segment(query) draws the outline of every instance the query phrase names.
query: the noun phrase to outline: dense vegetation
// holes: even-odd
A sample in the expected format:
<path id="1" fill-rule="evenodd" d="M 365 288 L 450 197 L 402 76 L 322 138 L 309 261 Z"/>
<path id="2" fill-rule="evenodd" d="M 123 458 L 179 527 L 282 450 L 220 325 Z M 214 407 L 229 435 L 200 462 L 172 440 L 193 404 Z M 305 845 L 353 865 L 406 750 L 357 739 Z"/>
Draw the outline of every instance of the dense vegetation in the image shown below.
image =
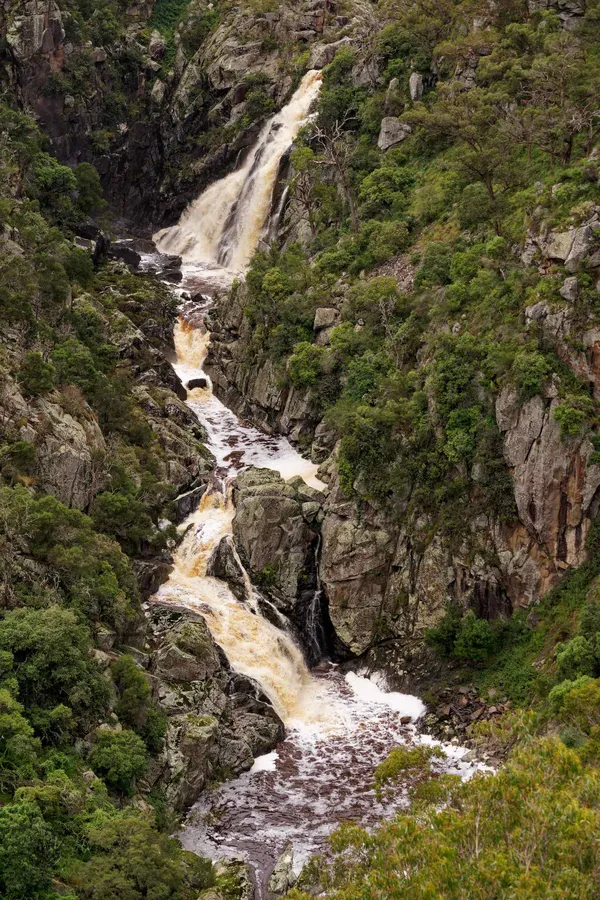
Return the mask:
<path id="1" fill-rule="evenodd" d="M 589 434 L 599 450 L 597 402 L 536 330 L 525 327 L 525 309 L 539 302 L 558 303 L 566 270 L 525 264 L 521 256 L 529 230 L 570 228 L 589 221 L 598 198 L 599 6 L 592 0 L 570 30 L 551 9 L 531 11 L 518 0 L 497 3 L 385 0 L 375 10 L 381 24 L 358 51 L 345 47 L 325 69 L 317 116 L 292 153 L 290 226 L 299 241 L 255 255 L 243 295 L 257 355 L 276 361 L 282 380 L 309 392 L 315 410 L 340 440 L 339 470 L 346 494 L 375 501 L 412 528 L 417 541 L 439 533 L 448 544 L 463 545 L 478 514 L 509 523 L 515 518 L 512 484 L 501 451 L 493 403 L 504 386 L 513 386 L 521 403 L 552 390 L 561 401 L 555 414 L 565 441 Z M 131 563 L 168 547 L 174 531 L 161 521 L 171 512 L 167 453 L 147 419 L 161 392 L 151 386 L 142 401 L 136 377 L 151 365 L 150 344 L 136 351 L 132 326 L 153 323 L 155 336 L 170 328 L 176 310 L 169 292 L 114 265 L 98 265 L 72 241 L 81 224 L 104 208 L 97 172 L 91 165 L 63 166 L 47 153 L 44 139 L 27 115 L 0 104 L 0 303 L 2 391 L 23 397 L 25 415 L 0 421 L 0 894 L 9 898 L 191 898 L 214 881 L 213 869 L 167 837 L 170 821 L 162 796 L 135 796 L 152 757 L 161 750 L 166 725 L 147 676 L 124 646 L 140 622 L 139 590 Z M 492 623 L 453 607 L 426 639 L 484 691 L 492 687 L 522 709 L 501 726 L 481 726 L 506 748 L 515 747 L 503 772 L 463 785 L 437 775 L 435 754 L 399 748 L 374 775 L 378 793 L 409 780 L 413 811 L 371 832 L 347 824 L 332 839 L 333 859 L 307 873 L 331 898 L 593 898 L 600 893 L 597 837 L 600 797 L 600 550 L 595 529 L 589 537 L 589 562 L 563 579 L 534 613 Z M 190 59 L 230 7 L 157 0 L 151 18 L 131 37 L 123 3 L 74 0 L 65 7 L 67 36 L 77 49 L 44 86 L 44 96 L 67 95 L 95 109 L 87 137 L 97 157 L 117 144 L 127 123 L 150 117 L 140 86 L 169 71 L 179 49 Z M 94 497 L 79 510 L 38 489 L 45 436 L 26 433 L 27 413 L 51 401 L 84 427 L 99 426 L 105 448 L 94 456 Z M 242 77 L 246 107 L 239 121 L 207 129 L 201 115 L 190 128 L 190 160 L 221 145 L 274 109 L 268 77 Z M 577 272 L 576 325 L 597 323 L 600 312 L 594 267 L 584 263 Z M 376 143 L 383 116 L 397 116 L 411 131 L 402 143 L 382 154 Z M 313 328 L 315 309 L 333 305 L 341 314 L 326 343 L 317 342 Z M 165 37 L 164 57 L 149 66 L 145 50 L 153 27 Z M 301 46 L 293 46 L 286 71 L 297 79 L 308 58 Z M 408 88 L 411 71 L 420 72 L 425 93 L 413 101 Z M 190 109 L 203 107 L 202 83 L 189 98 Z M 108 642 L 120 650 L 112 660 L 99 648 Z M 107 59 L 96 67 L 96 47 L 108 47 Z M 251 6 L 261 13 L 277 5 L 259 0 Z M 373 77 L 354 77 L 365 60 Z"/>
<path id="2" fill-rule="evenodd" d="M 347 495 L 371 500 L 410 527 L 417 543 L 437 533 L 450 545 L 465 547 L 472 523 L 481 514 L 510 524 L 516 516 L 511 480 L 504 459 L 493 406 L 502 389 L 512 388 L 521 404 L 551 391 L 560 401 L 554 414 L 565 444 L 586 434 L 597 448 L 598 407 L 588 384 L 563 363 L 540 329 L 528 327 L 524 310 L 541 302 L 560 310 L 562 284 L 573 271 L 523 253 L 530 232 L 565 231 L 593 220 L 599 198 L 599 8 L 593 1 L 567 30 L 553 9 L 531 11 L 523 4 L 390 2 L 379 7 L 384 26 L 360 52 L 345 47 L 325 69 L 317 116 L 292 154 L 290 232 L 299 242 L 256 254 L 240 297 L 253 330 L 254 350 L 276 363 L 281 380 L 309 393 L 316 419 L 323 417 L 340 442 L 339 471 Z M 429 754 L 397 749 L 376 775 L 377 790 L 396 790 L 409 779 L 413 810 L 369 833 L 356 824 L 343 826 L 331 839 L 331 857 L 317 861 L 304 877 L 304 884 L 330 898 L 597 897 L 600 865 L 595 837 L 600 809 L 598 740 L 600 725 L 600 553 L 595 525 L 588 538 L 588 563 L 566 575 L 536 609 L 491 622 L 452 605 L 426 640 L 465 680 L 520 708 L 501 725 L 480 725 L 481 738 L 512 751 L 502 772 L 462 785 L 439 775 Z M 576 269 L 578 296 L 569 298 L 575 327 L 569 339 L 575 349 L 582 329 L 598 322 L 597 263 L 587 258 Z M 412 130 L 401 143 L 382 154 L 375 146 L 383 116 L 396 116 Z M 335 306 L 339 315 L 325 342 L 312 329 L 316 309 Z M 413 100 L 408 88 L 411 71 L 420 72 L 424 92 Z M 356 78 L 367 59 L 373 63 L 374 79 Z"/>
<path id="3" fill-rule="evenodd" d="M 306 131 L 305 145 L 292 154 L 293 217 L 307 247 L 256 255 L 250 275 L 246 312 L 255 330 L 256 347 L 280 363 L 282 375 L 299 387 L 312 389 L 314 404 L 342 439 L 340 464 L 344 485 L 366 497 L 392 500 L 403 514 L 429 513 L 438 529 L 460 541 L 464 525 L 480 511 L 508 520 L 514 513 L 510 483 L 501 458 L 492 402 L 503 385 L 514 384 L 522 400 L 541 393 L 552 380 L 563 402 L 556 414 L 566 439 L 594 426 L 597 411 L 588 390 L 524 322 L 524 309 L 541 300 L 560 300 L 561 269 L 542 273 L 519 257 L 529 227 L 542 221 L 555 228 L 585 221 L 597 196 L 598 160 L 589 156 L 597 128 L 598 54 L 593 6 L 577 29 L 566 33 L 554 12 L 527 13 L 517 4 L 481 11 L 486 29 L 467 33 L 464 23 L 477 14 L 473 4 L 443 4 L 435 11 L 418 4 L 387 4 L 387 23 L 364 53 L 376 59 L 384 86 L 356 87 L 352 75 L 360 58 L 346 47 L 326 69 L 316 123 Z M 383 114 L 399 113 L 413 134 L 383 155 L 374 146 Z M 316 344 L 312 324 L 316 307 L 331 305 L 332 298 L 342 314 L 327 347 Z M 577 315 L 582 321 L 598 312 L 592 271 L 580 271 Z M 431 88 L 416 102 L 408 100 L 409 61 Z M 390 258 L 415 275 L 404 290 L 384 265 Z M 463 83 L 457 74 L 477 55 L 477 85 Z"/>
<path id="4" fill-rule="evenodd" d="M 111 658 L 98 645 L 123 645 L 140 624 L 139 591 L 130 558 L 156 552 L 167 545 L 172 531 L 157 528 L 175 489 L 164 481 L 165 451 L 151 429 L 135 391 L 134 373 L 153 362 L 133 354 L 127 341 L 136 321 L 152 322 L 156 333 L 171 330 L 175 312 L 174 300 L 165 288 L 131 276 L 120 266 L 104 265 L 95 270 L 90 254 L 74 246 L 72 232 L 103 204 L 97 173 L 89 164 L 67 169 L 45 152 L 43 139 L 29 117 L 0 104 L 0 304 L 1 353 L 0 496 L 0 894 L 10 900 L 57 896 L 85 898 L 191 898 L 214 881 L 211 865 L 187 853 L 165 833 L 170 821 L 159 793 L 135 807 L 127 805 L 152 756 L 162 749 L 166 720 L 153 699 L 149 677 L 127 652 Z M 38 487 L 45 455 L 45 431 L 34 427 L 45 402 L 74 424 L 98 421 L 106 449 L 97 452 L 90 484 L 93 501 L 87 511 L 69 507 Z"/>

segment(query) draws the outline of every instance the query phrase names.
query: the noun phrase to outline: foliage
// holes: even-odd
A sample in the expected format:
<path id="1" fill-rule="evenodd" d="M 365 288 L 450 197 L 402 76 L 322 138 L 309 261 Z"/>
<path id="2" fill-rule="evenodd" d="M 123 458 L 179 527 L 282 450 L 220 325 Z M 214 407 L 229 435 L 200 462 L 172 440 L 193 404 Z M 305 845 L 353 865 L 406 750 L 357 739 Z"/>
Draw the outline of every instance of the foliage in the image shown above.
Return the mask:
<path id="1" fill-rule="evenodd" d="M 597 893 L 600 864 L 595 833 L 600 823 L 600 778 L 596 767 L 587 767 L 578 754 L 555 739 L 546 737 L 514 752 L 508 762 L 496 775 L 480 775 L 466 783 L 450 782 L 446 787 L 446 804 L 440 807 L 438 797 L 417 816 L 405 813 L 369 832 L 352 823 L 341 826 L 330 839 L 334 859 L 317 861 L 323 896 L 332 900 L 409 900 L 426 896 L 452 898 L 543 898 L 559 896 L 593 897 Z M 292 900 L 305 900 L 309 895 L 296 891 L 287 896 Z"/>
<path id="2" fill-rule="evenodd" d="M 150 818 L 129 808 L 115 813 L 99 810 L 85 826 L 85 835 L 93 855 L 87 860 L 79 862 L 71 870 L 69 880 L 76 889 L 78 897 L 90 900 L 135 900 L 157 896 L 166 900 L 195 900 L 199 891 L 215 883 L 212 867 L 208 861 L 194 858 L 183 852 L 176 840 L 157 833 Z"/>
<path id="3" fill-rule="evenodd" d="M 91 763 L 94 769 L 104 778 L 108 785 L 125 794 L 133 794 L 135 785 L 135 781 L 145 773 L 147 766 L 147 754 L 143 740 L 131 730 L 126 729 L 118 732 L 102 731 L 98 736 L 97 741 L 91 755 Z"/>

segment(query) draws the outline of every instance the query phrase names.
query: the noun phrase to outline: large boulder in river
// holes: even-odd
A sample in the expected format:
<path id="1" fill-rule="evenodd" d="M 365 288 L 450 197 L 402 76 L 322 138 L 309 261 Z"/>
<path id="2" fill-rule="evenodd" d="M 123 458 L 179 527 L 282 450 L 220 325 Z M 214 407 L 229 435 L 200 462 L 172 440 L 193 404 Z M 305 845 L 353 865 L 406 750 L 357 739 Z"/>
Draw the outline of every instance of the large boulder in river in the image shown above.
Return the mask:
<path id="1" fill-rule="evenodd" d="M 279 601 L 283 611 L 290 611 L 304 591 L 315 589 L 315 551 L 319 534 L 308 522 L 314 522 L 323 499 L 319 491 L 305 485 L 300 478 L 295 484 L 286 483 L 278 473 L 268 469 L 251 468 L 237 477 L 234 494 L 236 509 L 233 525 L 233 533 L 237 548 L 251 576 L 259 583 L 264 584 Z"/>
<path id="2" fill-rule="evenodd" d="M 235 483 L 234 498 L 236 512 L 233 522 L 234 541 L 240 557 L 252 580 L 277 608 L 291 620 L 302 640 L 310 662 L 318 662 L 327 641 L 326 613 L 318 576 L 317 550 L 320 542 L 319 532 L 324 498 L 320 491 L 308 486 L 298 477 L 286 482 L 273 470 L 252 468 L 240 475 Z M 230 581 L 231 590 L 239 596 L 235 582 Z M 269 617 L 269 604 L 261 611 Z"/>
<path id="3" fill-rule="evenodd" d="M 181 812 L 194 802 L 209 780 L 234 776 L 250 768 L 255 757 L 272 750 L 285 734 L 283 724 L 268 699 L 254 681 L 233 671 L 222 651 L 218 648 L 202 615 L 175 605 L 154 603 L 150 606 L 149 614 L 152 654 L 151 672 L 156 699 L 168 717 L 164 748 L 158 757 L 152 759 L 144 787 L 149 790 L 154 786 L 161 786 L 171 808 Z"/>

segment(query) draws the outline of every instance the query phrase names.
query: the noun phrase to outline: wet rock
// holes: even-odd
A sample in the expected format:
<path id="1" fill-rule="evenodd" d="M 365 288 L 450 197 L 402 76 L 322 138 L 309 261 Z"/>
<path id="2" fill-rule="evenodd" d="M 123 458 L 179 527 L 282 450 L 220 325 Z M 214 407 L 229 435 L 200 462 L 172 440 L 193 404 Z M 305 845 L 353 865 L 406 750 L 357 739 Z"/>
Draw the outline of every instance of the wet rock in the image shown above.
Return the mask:
<path id="1" fill-rule="evenodd" d="M 402 122 L 396 117 L 387 116 L 382 119 L 378 141 L 378 148 L 384 152 L 402 142 L 411 134 L 412 130 L 410 126 Z"/>
<path id="2" fill-rule="evenodd" d="M 286 895 L 296 882 L 297 877 L 294 873 L 293 867 L 294 863 L 294 855 L 292 845 L 288 845 L 280 856 L 270 877 L 268 883 L 268 900 L 276 900 Z"/>
<path id="3" fill-rule="evenodd" d="M 199 378 L 194 378 L 187 382 L 186 387 L 189 391 L 197 388 L 205 389 L 208 383 L 206 378 L 202 377 L 197 377 Z"/>
<path id="4" fill-rule="evenodd" d="M 248 578 L 241 564 L 230 535 L 226 535 L 219 543 L 211 556 L 207 565 L 207 575 L 215 577 L 227 582 L 232 592 L 241 603 L 250 601 Z"/>
<path id="5" fill-rule="evenodd" d="M 172 569 L 172 559 L 169 554 L 165 552 L 160 557 L 156 557 L 152 559 L 134 560 L 132 564 L 133 568 L 139 587 L 141 599 L 146 600 L 155 593 L 162 584 L 166 582 Z"/>
<path id="6" fill-rule="evenodd" d="M 174 501 L 176 512 L 176 521 L 181 522 L 194 511 L 198 508 L 200 502 L 207 488 L 206 482 L 192 489 L 177 496 Z"/>

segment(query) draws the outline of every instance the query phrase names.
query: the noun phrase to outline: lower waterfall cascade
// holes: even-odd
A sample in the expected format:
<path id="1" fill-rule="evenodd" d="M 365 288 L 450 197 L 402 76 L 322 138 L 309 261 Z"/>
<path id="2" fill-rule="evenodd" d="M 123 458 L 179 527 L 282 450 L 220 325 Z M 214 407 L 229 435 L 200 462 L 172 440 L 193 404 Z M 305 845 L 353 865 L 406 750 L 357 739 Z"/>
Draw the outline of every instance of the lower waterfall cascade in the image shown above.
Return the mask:
<path id="1" fill-rule="evenodd" d="M 153 598 L 162 603 L 172 603 L 200 612 L 234 670 L 256 680 L 286 725 L 286 738 L 276 750 L 256 760 L 253 768 L 242 776 L 205 792 L 191 810 L 178 836 L 186 848 L 214 860 L 226 857 L 244 859 L 253 870 L 257 900 L 265 897 L 268 878 L 282 850 L 292 844 L 296 871 L 323 846 L 328 835 L 344 820 L 355 819 L 368 826 L 408 805 L 402 789 L 393 800 L 377 801 L 373 789 L 373 770 L 397 743 L 433 743 L 432 739 L 418 732 L 415 724 L 426 709 L 420 698 L 386 691 L 384 682 L 352 672 L 344 676 L 337 665 L 324 661 L 309 671 L 302 649 L 282 623 L 281 629 L 262 616 L 250 584 L 247 603 L 239 602 L 224 581 L 207 575 L 208 560 L 222 538 L 232 534 L 233 507 L 228 486 L 238 472 L 252 465 L 277 470 L 285 479 L 299 475 L 310 485 L 321 488 L 316 466 L 301 456 L 284 437 L 265 434 L 240 420 L 215 397 L 203 366 L 210 338 L 194 310 L 194 326 L 182 316 L 175 327 L 176 371 L 184 385 L 199 378 L 207 386 L 188 389 L 187 404 L 207 430 L 207 445 L 216 458 L 215 484 L 205 493 L 198 509 L 182 524 L 183 539 L 176 554 L 173 572 Z M 179 224 L 154 235 L 159 250 L 183 255 L 183 280 L 179 289 L 183 298 L 198 291 L 209 296 L 231 284 L 247 264 L 267 227 L 280 160 L 308 117 L 319 88 L 319 73 L 308 73 L 290 103 L 265 126 L 255 147 L 237 171 L 209 187 L 183 214 Z M 434 765 L 468 779 L 482 766 L 464 759 L 467 749 L 445 744 L 446 758 Z"/>

